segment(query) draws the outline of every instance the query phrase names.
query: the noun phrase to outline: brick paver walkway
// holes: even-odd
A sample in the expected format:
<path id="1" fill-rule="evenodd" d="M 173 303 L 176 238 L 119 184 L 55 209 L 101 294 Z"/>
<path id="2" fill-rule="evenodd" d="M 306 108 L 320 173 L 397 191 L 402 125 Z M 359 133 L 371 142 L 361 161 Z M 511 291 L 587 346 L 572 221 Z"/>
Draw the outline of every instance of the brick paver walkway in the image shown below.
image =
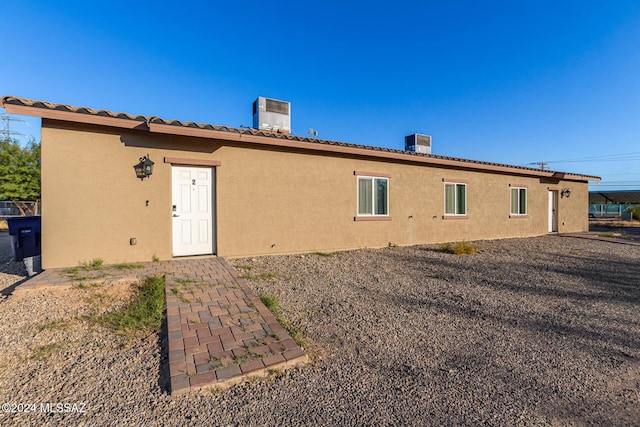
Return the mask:
<path id="1" fill-rule="evenodd" d="M 94 281 L 109 283 L 117 281 L 132 281 L 155 275 L 165 275 L 166 285 L 168 345 L 171 394 L 175 395 L 209 387 L 226 387 L 244 381 L 247 377 L 267 375 L 273 371 L 287 368 L 307 361 L 307 356 L 259 299 L 251 291 L 240 274 L 222 258 L 209 257 L 140 264 L 144 268 L 119 270 L 106 267 Z M 65 269 L 50 269 L 18 286 L 16 292 L 47 287 L 68 287 L 73 285 L 73 278 L 64 273 Z"/>
<path id="2" fill-rule="evenodd" d="M 209 258 L 197 260 L 172 261 L 170 270 L 165 271 L 167 284 L 167 322 L 169 338 L 169 365 L 172 394 L 182 393 L 195 389 L 213 386 L 224 387 L 243 381 L 247 376 L 268 374 L 272 370 L 285 368 L 307 361 L 307 356 L 259 299 L 251 291 L 244 280 L 223 258 Z"/>

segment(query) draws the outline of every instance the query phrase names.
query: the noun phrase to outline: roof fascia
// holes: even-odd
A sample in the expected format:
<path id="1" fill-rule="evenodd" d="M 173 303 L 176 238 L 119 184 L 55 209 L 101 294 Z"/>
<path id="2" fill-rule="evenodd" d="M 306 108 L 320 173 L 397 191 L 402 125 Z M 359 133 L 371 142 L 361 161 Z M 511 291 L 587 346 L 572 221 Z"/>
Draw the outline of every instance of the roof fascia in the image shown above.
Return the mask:
<path id="1" fill-rule="evenodd" d="M 506 166 L 479 164 L 455 160 L 419 156 L 397 153 L 378 151 L 353 147 L 348 147 L 309 142 L 289 140 L 209 129 L 196 128 L 154 123 L 148 123 L 150 132 L 203 138 L 252 143 L 264 145 L 346 154 L 390 159 L 450 167 L 530 176 L 552 178 L 577 181 L 595 181 L 595 178 L 565 173 L 561 174 L 548 171 L 542 171 L 523 170 Z"/>
<path id="2" fill-rule="evenodd" d="M 469 162 L 464 161 L 373 150 L 361 148 L 292 140 L 215 130 L 163 124 L 127 119 L 44 108 L 12 104 L 4 104 L 7 113 L 38 117 L 62 121 L 130 129 L 144 130 L 156 133 L 187 136 L 202 138 L 252 143 L 264 145 L 325 152 L 329 152 L 403 161 L 472 170 L 476 170 L 545 178 L 550 178 L 584 182 L 592 181 L 599 182 L 600 178 L 594 177 L 548 171 L 525 170 L 513 167 Z"/>
<path id="3" fill-rule="evenodd" d="M 91 114 L 85 114 L 74 112 L 55 110 L 44 108 L 11 104 L 5 104 L 4 107 L 7 113 L 38 117 L 49 119 L 71 122 L 107 126 L 130 129 L 148 130 L 147 122 L 142 121 L 125 119 L 113 117 L 102 116 Z"/>

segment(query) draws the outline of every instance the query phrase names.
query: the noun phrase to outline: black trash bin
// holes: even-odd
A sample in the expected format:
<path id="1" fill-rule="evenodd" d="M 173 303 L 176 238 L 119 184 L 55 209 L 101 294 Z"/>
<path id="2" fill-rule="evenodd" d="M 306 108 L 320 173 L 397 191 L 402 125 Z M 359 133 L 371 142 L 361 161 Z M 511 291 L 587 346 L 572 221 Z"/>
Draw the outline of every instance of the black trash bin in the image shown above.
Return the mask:
<path id="1" fill-rule="evenodd" d="M 21 261 L 25 258 L 27 258 L 41 255 L 41 216 L 26 216 L 24 217 L 18 217 L 8 218 L 7 220 L 14 258 L 15 261 Z"/>

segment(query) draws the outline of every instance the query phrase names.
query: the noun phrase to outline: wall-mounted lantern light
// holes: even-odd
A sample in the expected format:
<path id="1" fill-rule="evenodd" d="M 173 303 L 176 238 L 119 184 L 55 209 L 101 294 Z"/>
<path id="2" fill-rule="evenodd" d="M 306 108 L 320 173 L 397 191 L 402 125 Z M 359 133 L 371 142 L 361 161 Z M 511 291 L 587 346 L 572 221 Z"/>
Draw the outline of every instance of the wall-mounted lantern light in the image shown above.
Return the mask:
<path id="1" fill-rule="evenodd" d="M 563 197 L 569 198 L 571 193 L 569 189 L 570 188 L 563 188 L 560 193 L 562 198 Z"/>
<path id="2" fill-rule="evenodd" d="M 137 178 L 140 178 L 142 181 L 145 177 L 149 177 L 153 171 L 154 162 L 149 159 L 149 155 L 140 158 L 140 162 L 134 166 Z"/>

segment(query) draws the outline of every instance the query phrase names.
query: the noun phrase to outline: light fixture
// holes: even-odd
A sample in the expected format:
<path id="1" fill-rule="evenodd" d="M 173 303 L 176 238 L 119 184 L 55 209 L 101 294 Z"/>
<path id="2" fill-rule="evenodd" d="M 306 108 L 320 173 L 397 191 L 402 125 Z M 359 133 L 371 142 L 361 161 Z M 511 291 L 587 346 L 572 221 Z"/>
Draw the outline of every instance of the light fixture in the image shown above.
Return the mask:
<path id="1" fill-rule="evenodd" d="M 146 177 L 148 177 L 152 174 L 153 170 L 154 162 L 150 160 L 148 153 L 147 155 L 139 159 L 140 160 L 138 164 L 134 165 L 134 169 L 136 173 L 136 176 L 142 180 Z"/>
<path id="2" fill-rule="evenodd" d="M 569 198 L 571 193 L 569 189 L 570 188 L 563 188 L 561 191 L 561 197 L 564 197 Z"/>

